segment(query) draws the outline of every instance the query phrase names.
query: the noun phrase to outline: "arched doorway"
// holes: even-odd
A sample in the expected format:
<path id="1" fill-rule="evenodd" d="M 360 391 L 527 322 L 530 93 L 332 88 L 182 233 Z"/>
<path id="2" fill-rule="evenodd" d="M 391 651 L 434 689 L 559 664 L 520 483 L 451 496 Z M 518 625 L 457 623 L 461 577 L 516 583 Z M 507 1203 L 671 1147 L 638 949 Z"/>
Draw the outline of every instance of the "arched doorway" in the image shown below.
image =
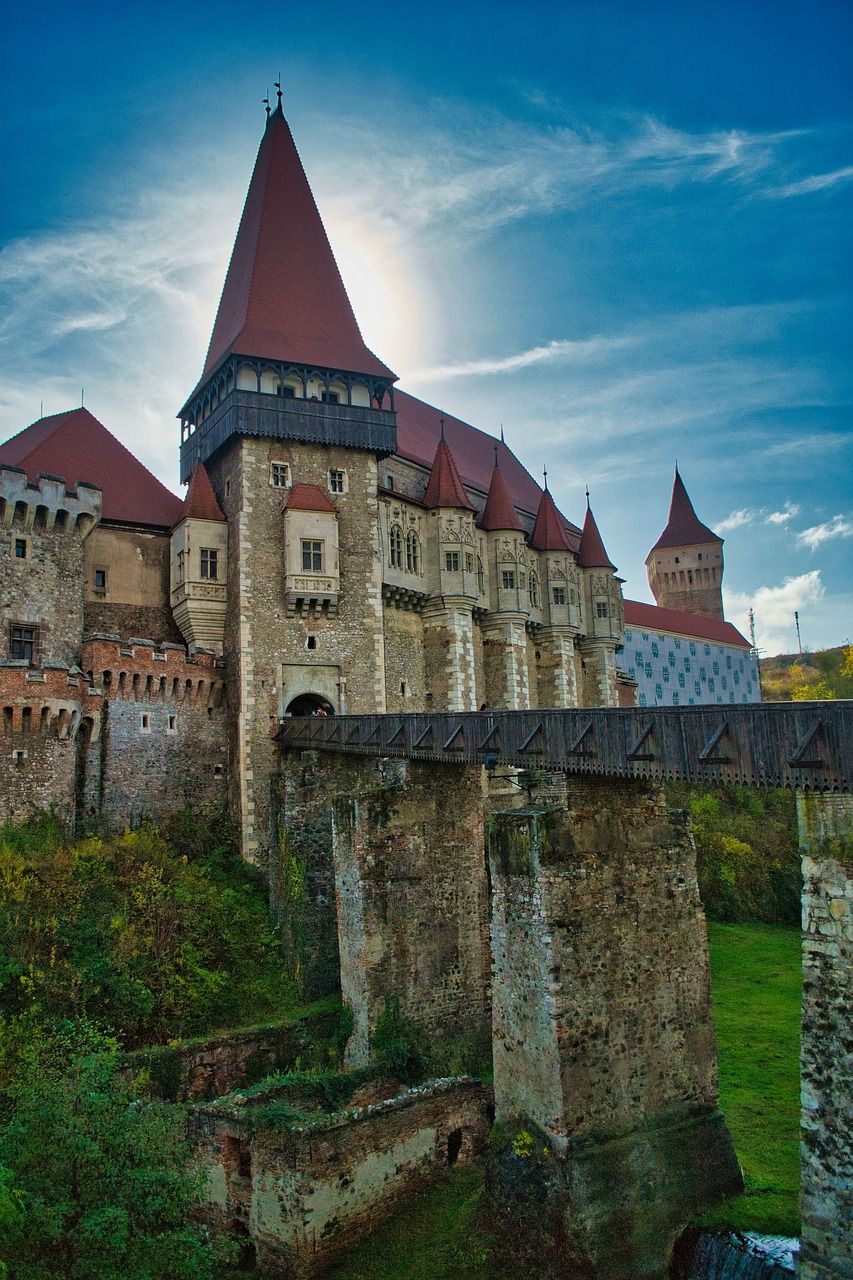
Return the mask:
<path id="1" fill-rule="evenodd" d="M 335 709 L 328 700 L 319 695 L 311 693 L 306 693 L 298 696 L 289 703 L 285 711 L 285 715 L 296 717 L 312 716 L 314 715 L 331 716 L 335 715 Z"/>

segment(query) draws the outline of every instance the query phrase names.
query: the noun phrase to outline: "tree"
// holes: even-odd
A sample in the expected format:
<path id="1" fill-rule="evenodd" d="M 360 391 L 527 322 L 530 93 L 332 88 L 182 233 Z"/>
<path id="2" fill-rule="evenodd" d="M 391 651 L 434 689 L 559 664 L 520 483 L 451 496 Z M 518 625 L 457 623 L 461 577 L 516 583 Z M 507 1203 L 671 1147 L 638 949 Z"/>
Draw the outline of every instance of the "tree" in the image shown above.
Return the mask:
<path id="1" fill-rule="evenodd" d="M 198 1180 L 189 1170 L 181 1113 L 162 1104 L 140 1102 L 127 1080 L 117 1073 L 117 1046 L 89 1024 L 78 1022 L 20 1037 L 5 1094 L 0 1129 L 0 1166 L 7 1166 L 17 1191 L 5 1225 L 4 1252 L 15 1280 L 166 1280 L 208 1280 L 214 1273 L 215 1247 L 203 1229 L 192 1224 L 191 1212 L 199 1191 Z"/>

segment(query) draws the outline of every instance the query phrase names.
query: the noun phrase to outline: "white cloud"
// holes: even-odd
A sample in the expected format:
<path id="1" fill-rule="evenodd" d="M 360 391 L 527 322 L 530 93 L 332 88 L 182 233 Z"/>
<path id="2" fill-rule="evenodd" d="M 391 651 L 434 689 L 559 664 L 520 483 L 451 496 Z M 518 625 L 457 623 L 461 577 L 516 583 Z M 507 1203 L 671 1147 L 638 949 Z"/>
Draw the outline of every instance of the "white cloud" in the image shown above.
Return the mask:
<path id="1" fill-rule="evenodd" d="M 778 187 L 769 188 L 762 194 L 771 198 L 788 198 L 800 196 L 827 189 L 853 179 L 853 166 L 847 166 L 834 171 L 816 175 Z"/>
<path id="2" fill-rule="evenodd" d="M 633 344 L 638 340 L 629 336 L 604 338 L 599 336 L 584 340 L 553 340 L 545 344 L 505 357 L 479 359 L 415 371 L 407 375 L 407 382 L 421 382 L 454 377 L 488 375 L 512 372 L 546 362 L 564 362 L 585 361 Z"/>
<path id="3" fill-rule="evenodd" d="M 766 515 L 766 523 L 776 525 L 783 525 L 787 523 L 801 511 L 799 505 L 786 501 L 782 510 L 771 512 Z"/>
<path id="4" fill-rule="evenodd" d="M 734 511 L 727 517 L 715 523 L 715 531 L 722 533 L 726 533 L 742 527 L 751 524 L 759 513 L 752 509 L 739 509 Z"/>
<path id="5" fill-rule="evenodd" d="M 838 538 L 853 536 L 853 518 L 839 514 L 825 522 L 808 528 L 797 534 L 797 541 L 814 551 L 825 542 Z"/>
<path id="6" fill-rule="evenodd" d="M 773 587 L 761 586 L 751 593 L 724 590 L 726 615 L 745 636 L 749 636 L 749 608 L 753 608 L 758 648 L 769 654 L 794 651 L 796 644 L 794 612 L 804 610 L 820 601 L 825 593 L 820 570 L 816 569 L 800 575 L 786 578 L 781 585 Z"/>

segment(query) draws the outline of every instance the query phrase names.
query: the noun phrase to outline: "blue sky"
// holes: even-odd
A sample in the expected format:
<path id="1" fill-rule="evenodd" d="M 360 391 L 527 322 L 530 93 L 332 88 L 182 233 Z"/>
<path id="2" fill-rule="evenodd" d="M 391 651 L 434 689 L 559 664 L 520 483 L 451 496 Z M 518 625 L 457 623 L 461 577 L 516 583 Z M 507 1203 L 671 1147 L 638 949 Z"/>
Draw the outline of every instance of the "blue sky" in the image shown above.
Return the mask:
<path id="1" fill-rule="evenodd" d="M 5 13 L 7 45 L 15 54 L 2 83 L 0 250 L 0 438 L 80 398 L 172 488 L 177 484 L 177 409 L 197 379 L 263 122 L 260 100 L 281 71 L 287 113 L 366 338 L 411 391 L 495 433 L 500 429 L 535 475 L 547 464 L 551 487 L 567 515 L 580 520 L 586 483 L 609 551 L 635 598 L 649 599 L 642 560 L 664 525 L 676 456 L 700 516 L 726 537 L 727 612 L 741 626 L 752 603 L 761 646 L 774 653 L 794 647 L 793 610 L 799 608 L 805 644 L 817 648 L 853 638 L 850 332 L 853 129 L 849 60 L 853 20 L 849 4 L 639 3 L 408 6 L 160 4 L 113 6 L 49 2 Z"/>

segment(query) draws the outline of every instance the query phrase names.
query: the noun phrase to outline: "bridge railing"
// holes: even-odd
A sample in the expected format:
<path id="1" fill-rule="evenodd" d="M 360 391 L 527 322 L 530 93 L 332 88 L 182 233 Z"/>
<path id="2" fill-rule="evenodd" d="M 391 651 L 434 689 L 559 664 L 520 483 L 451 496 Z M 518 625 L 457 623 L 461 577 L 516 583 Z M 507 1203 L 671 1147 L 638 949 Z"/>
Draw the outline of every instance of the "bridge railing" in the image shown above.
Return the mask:
<path id="1" fill-rule="evenodd" d="M 276 736 L 283 749 L 307 749 L 382 757 L 402 757 L 460 764 L 511 765 L 530 770 L 561 770 L 569 773 L 645 779 L 671 779 L 844 792 L 853 789 L 853 701 L 829 701 L 673 708 L 598 708 L 284 718 Z"/>

